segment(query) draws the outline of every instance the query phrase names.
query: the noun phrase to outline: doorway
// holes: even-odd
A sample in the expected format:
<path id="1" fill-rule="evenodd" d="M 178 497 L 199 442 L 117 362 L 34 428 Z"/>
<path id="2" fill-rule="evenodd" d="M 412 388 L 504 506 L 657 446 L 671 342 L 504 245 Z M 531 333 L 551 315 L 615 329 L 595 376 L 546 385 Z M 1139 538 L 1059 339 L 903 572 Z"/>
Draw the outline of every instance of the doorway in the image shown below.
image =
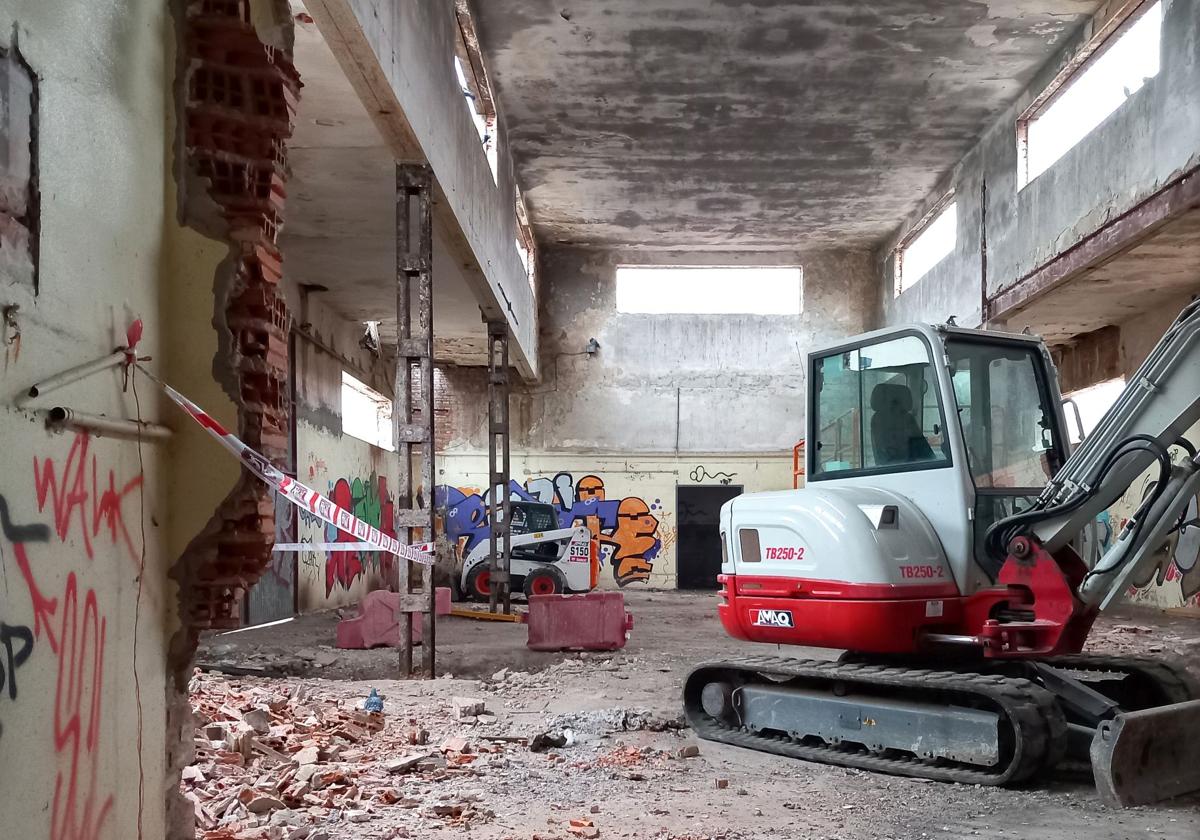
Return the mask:
<path id="1" fill-rule="evenodd" d="M 739 485 L 690 485 L 677 487 L 677 541 L 676 546 L 677 568 L 677 588 L 689 590 L 716 590 L 718 586 L 717 577 L 720 572 L 722 555 L 719 528 L 720 507 L 727 501 L 741 494 L 744 489 Z"/>

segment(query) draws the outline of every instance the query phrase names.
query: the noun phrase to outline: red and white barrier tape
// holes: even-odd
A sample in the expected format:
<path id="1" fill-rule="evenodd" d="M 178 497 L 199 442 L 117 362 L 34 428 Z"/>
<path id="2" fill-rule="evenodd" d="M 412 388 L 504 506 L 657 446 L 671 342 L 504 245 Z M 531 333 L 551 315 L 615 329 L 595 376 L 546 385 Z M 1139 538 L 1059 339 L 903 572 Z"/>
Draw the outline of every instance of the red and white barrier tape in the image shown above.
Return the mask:
<path id="1" fill-rule="evenodd" d="M 138 370 L 161 387 L 171 399 L 238 459 L 243 466 L 292 503 L 327 523 L 353 535 L 368 550 L 386 551 L 413 562 L 431 566 L 435 559 L 428 553 L 419 549 L 430 545 L 412 546 L 404 544 L 394 537 L 385 534 L 318 492 L 279 471 L 270 461 L 229 432 L 197 405 L 138 365 Z M 355 550 L 355 543 L 335 543 L 330 550 Z M 322 550 L 315 546 L 308 546 L 303 550 Z"/>

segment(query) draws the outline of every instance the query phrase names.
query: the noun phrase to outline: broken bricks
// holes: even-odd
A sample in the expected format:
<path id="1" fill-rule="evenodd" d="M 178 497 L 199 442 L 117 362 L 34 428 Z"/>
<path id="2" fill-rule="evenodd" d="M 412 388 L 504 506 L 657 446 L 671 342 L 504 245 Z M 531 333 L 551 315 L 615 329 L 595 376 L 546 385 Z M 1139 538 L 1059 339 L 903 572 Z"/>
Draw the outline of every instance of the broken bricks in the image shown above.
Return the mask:
<path id="1" fill-rule="evenodd" d="M 599 835 L 599 829 L 595 825 L 593 821 L 585 818 L 586 819 L 571 819 L 567 828 L 568 832 L 578 837 L 585 838 L 597 838 Z"/>

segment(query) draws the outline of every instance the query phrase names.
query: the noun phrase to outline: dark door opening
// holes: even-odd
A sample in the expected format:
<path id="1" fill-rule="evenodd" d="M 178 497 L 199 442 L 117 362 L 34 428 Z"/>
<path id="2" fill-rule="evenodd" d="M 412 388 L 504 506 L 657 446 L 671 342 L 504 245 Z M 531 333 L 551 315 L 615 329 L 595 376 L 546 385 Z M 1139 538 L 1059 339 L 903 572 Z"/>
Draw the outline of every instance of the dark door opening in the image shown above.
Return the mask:
<path id="1" fill-rule="evenodd" d="M 677 540 L 676 547 L 678 588 L 693 590 L 717 590 L 722 556 L 719 529 L 720 508 L 727 501 L 742 493 L 742 487 L 737 485 L 703 485 L 699 486 L 678 486 L 677 491 Z"/>

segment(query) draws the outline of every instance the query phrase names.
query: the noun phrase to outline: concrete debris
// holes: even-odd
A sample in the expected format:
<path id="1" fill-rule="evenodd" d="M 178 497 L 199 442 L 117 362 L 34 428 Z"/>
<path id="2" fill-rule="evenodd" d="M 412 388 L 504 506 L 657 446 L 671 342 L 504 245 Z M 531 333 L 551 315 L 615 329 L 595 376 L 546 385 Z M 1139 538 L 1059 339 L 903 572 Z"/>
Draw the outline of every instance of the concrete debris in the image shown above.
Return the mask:
<path id="1" fill-rule="evenodd" d="M 618 732 L 646 731 L 655 732 L 682 730 L 688 728 L 681 713 L 674 716 L 662 716 L 643 709 L 608 708 L 592 711 L 578 712 L 551 717 L 549 721 L 553 729 L 564 729 L 569 728 L 580 734 L 588 736 L 602 736 Z"/>
<path id="2" fill-rule="evenodd" d="M 453 697 L 451 702 L 455 718 L 459 720 L 472 719 L 486 712 L 486 705 L 484 701 L 472 698 L 457 697 Z"/>
<path id="3" fill-rule="evenodd" d="M 682 759 L 691 758 L 699 756 L 700 750 L 697 745 L 687 745 L 687 746 L 680 748 L 677 753 L 678 757 Z"/>
<path id="4" fill-rule="evenodd" d="M 427 752 L 413 755 L 391 760 L 384 765 L 384 769 L 390 774 L 405 773 L 417 768 L 420 763 L 431 757 Z"/>
<path id="5" fill-rule="evenodd" d="M 443 754 L 407 754 L 411 741 L 428 742 L 430 732 L 413 719 L 388 719 L 383 713 L 361 710 L 361 699 L 322 697 L 299 687 L 288 695 L 259 684 L 242 684 L 197 671 L 189 687 L 195 718 L 195 762 L 182 771 L 181 792 L 193 804 L 199 840 L 316 840 L 341 836 L 338 830 L 319 827 L 326 823 L 361 823 L 376 820 L 378 808 L 394 805 L 410 819 L 411 836 L 426 836 L 430 830 L 446 826 L 463 831 L 495 816 L 469 795 L 422 810 L 421 788 L 409 795 L 399 778 L 413 778 L 420 786 L 478 775 L 472 765 L 483 755 L 495 761 L 506 747 L 502 744 L 474 746 L 462 735 L 451 735 L 443 741 Z"/>
<path id="6" fill-rule="evenodd" d="M 395 651 L 352 651 L 316 676 L 269 679 L 200 675 L 192 681 L 197 759 L 183 771 L 181 789 L 197 815 L 196 840 L 431 840 L 460 837 L 481 840 L 575 840 L 589 835 L 626 840 L 780 840 L 800 836 L 831 840 L 951 838 L 998 833 L 996 826 L 1048 840 L 1112 834 L 1112 813 L 1096 812 L 1089 781 L 1056 777 L 1053 789 L 1008 789 L 948 784 L 847 770 L 713 746 L 694 737 L 676 717 L 680 683 L 692 662 L 726 656 L 723 638 L 695 651 L 699 614 L 711 621 L 711 594 L 693 607 L 682 593 L 664 601 L 653 644 L 612 655 L 526 657 L 520 637 L 514 643 L 521 655 L 506 659 L 478 646 L 487 633 L 468 627 L 462 631 L 470 656 L 439 651 L 440 662 L 459 677 L 406 681 L 395 680 Z M 1152 644 L 1189 654 L 1193 667 L 1200 664 L 1200 622 L 1176 620 L 1167 625 L 1138 611 L 1117 620 L 1101 617 L 1092 636 L 1094 652 L 1145 653 Z M 1121 836 L 1140 834 L 1170 840 L 1200 838 L 1200 817 L 1190 801 L 1171 807 L 1122 811 Z M 271 644 L 275 659 L 292 658 L 307 644 L 314 658 L 329 627 Z M 385 713 L 373 719 L 363 707 L 373 685 L 384 698 Z M 243 661 L 252 634 L 242 634 L 238 650 L 221 649 L 221 658 Z M 456 700 L 485 703 L 483 712 L 456 718 Z M 698 744 L 700 756 L 680 759 L 681 749 Z M 1154 634 L 1116 628 L 1154 626 Z M 374 672 L 360 665 L 378 657 Z"/>

